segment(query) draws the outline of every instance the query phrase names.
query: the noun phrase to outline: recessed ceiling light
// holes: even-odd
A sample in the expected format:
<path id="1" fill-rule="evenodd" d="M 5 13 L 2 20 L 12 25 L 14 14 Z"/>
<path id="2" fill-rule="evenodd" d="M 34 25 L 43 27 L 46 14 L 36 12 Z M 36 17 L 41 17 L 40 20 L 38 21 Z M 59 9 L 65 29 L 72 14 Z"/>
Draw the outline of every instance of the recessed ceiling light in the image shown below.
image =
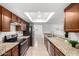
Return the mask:
<path id="1" fill-rule="evenodd" d="M 33 22 L 48 22 L 48 20 L 56 13 L 54 12 L 45 12 L 41 13 L 45 15 L 42 16 L 40 13 L 40 11 L 38 12 L 40 14 L 38 14 L 37 13 L 37 12 L 25 12 L 24 14 Z M 38 15 L 35 16 L 37 18 L 34 19 L 30 16 L 35 14 L 36 14 Z M 47 16 L 44 18 L 43 17 L 43 16 Z M 30 13 L 31 13 L 31 14 L 30 15 Z"/>

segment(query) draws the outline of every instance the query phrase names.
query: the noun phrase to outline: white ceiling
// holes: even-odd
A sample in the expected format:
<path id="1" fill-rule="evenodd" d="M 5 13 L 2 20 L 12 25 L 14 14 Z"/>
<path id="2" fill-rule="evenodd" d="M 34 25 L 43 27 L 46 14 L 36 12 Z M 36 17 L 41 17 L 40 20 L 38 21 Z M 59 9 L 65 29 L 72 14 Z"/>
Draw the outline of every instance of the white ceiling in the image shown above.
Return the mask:
<path id="1" fill-rule="evenodd" d="M 23 13 L 28 12 L 34 12 L 34 14 L 31 14 L 32 19 L 37 19 L 37 18 L 42 16 L 41 20 L 42 19 L 44 18 L 44 20 L 47 16 L 42 14 L 45 12 L 55 12 L 55 13 L 47 23 L 54 23 L 58 21 L 58 19 L 62 17 L 64 10 L 64 8 L 68 6 L 70 4 L 68 3 L 2 3 L 0 4 L 14 13 L 22 18 L 26 21 L 31 22 L 28 17 L 29 16 L 27 16 Z M 37 11 L 38 13 L 40 11 L 41 12 L 41 16 L 37 16 Z M 34 15 L 35 13 L 36 15 Z M 62 15 L 61 16 L 61 14 L 62 14 Z M 61 20 L 60 19 L 60 21 L 61 21 Z"/>

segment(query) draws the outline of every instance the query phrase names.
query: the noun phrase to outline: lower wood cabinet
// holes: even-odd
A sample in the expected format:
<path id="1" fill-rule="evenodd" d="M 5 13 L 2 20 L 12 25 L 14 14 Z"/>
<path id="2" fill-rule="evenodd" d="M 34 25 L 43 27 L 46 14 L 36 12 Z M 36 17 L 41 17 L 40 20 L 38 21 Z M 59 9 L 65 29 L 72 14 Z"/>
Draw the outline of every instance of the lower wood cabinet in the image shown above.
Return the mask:
<path id="1" fill-rule="evenodd" d="M 47 42 L 48 44 L 48 52 L 51 57 L 51 45 L 49 41 Z"/>
<path id="2" fill-rule="evenodd" d="M 4 55 L 3 53 L 3 56 L 11 56 L 11 50 L 7 51 Z"/>
<path id="3" fill-rule="evenodd" d="M 55 47 L 54 50 L 55 48 L 54 52 L 55 54 L 53 55 L 58 56 L 64 56 L 64 55 L 59 49 Z"/>
<path id="4" fill-rule="evenodd" d="M 47 49 L 48 51 L 48 41 L 44 36 L 44 42 L 45 46 Z"/>
<path id="5" fill-rule="evenodd" d="M 19 56 L 19 46 L 18 45 L 14 47 L 13 48 L 2 55 L 3 56 Z"/>
<path id="6" fill-rule="evenodd" d="M 53 44 L 50 43 L 50 48 L 51 46 L 50 50 L 51 52 L 51 56 L 54 56 L 55 55 L 54 51 L 55 49 L 53 48 L 55 48 Z"/>
<path id="7" fill-rule="evenodd" d="M 12 56 L 18 56 L 19 54 L 19 50 L 18 46 L 15 46 L 12 50 Z"/>
<path id="8" fill-rule="evenodd" d="M 44 42 L 48 52 L 50 56 L 65 56 L 57 47 L 46 38 L 44 38 Z"/>

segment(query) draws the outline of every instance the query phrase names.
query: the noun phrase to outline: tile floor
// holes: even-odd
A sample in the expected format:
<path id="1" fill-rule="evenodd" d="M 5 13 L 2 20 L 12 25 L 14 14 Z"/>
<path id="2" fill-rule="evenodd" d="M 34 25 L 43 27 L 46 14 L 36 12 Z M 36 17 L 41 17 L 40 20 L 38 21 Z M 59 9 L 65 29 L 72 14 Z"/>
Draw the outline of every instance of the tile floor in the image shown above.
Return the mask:
<path id="1" fill-rule="evenodd" d="M 48 52 L 44 44 L 44 39 L 43 38 L 39 39 L 39 38 L 33 41 L 36 41 L 34 42 L 34 46 L 29 48 L 26 54 L 26 56 L 49 56 Z"/>
<path id="2" fill-rule="evenodd" d="M 48 52 L 44 44 L 44 35 L 42 34 L 37 30 L 35 31 L 33 37 L 34 35 L 33 42 L 33 47 L 30 47 L 25 55 L 28 56 L 49 56 Z M 41 29 L 39 28 L 38 26 L 39 30 Z M 39 34 L 38 35 L 38 33 L 39 33 Z"/>
<path id="3" fill-rule="evenodd" d="M 27 52 L 26 55 L 27 56 L 49 56 L 49 55 L 45 47 L 43 46 L 39 47 L 30 47 Z"/>

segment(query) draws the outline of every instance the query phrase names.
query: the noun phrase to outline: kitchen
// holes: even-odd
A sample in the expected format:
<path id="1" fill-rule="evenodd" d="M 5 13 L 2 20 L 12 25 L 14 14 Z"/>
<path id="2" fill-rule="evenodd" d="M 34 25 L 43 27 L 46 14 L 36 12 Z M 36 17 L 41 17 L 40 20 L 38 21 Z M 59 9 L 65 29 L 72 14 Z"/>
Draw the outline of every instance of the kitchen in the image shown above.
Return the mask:
<path id="1" fill-rule="evenodd" d="M 29 33 L 32 31 L 29 32 L 29 23 L 24 21 L 23 19 L 11 12 L 7 9 L 2 6 L 0 6 L 0 41 L 3 41 L 1 42 L 0 43 L 0 47 L 4 47 L 1 49 L 0 50 L 0 55 L 7 56 L 7 55 L 12 56 L 10 55 L 15 56 L 24 55 L 26 50 L 28 50 L 29 46 L 31 46 L 30 42 L 31 44 L 31 37 Z"/>
<path id="2" fill-rule="evenodd" d="M 79 39 L 79 32 L 78 34 L 79 30 L 79 10 L 78 12 L 79 7 L 79 3 L 45 3 L 47 4 L 41 3 L 33 3 L 35 4 L 29 3 L 1 3 L 0 6 L 0 55 L 3 56 L 79 56 L 79 42 L 78 37 Z M 72 45 L 74 44 L 75 46 Z"/>

